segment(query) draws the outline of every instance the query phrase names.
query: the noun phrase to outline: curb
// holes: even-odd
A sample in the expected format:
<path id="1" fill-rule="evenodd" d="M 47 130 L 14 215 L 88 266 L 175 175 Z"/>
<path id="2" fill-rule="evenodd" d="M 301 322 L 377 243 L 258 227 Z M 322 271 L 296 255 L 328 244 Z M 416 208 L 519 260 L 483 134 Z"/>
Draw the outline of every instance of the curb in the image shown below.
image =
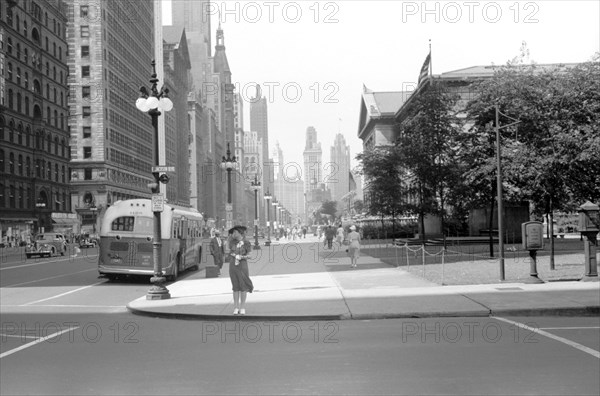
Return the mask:
<path id="1" fill-rule="evenodd" d="M 405 319 L 465 317 L 521 316 L 559 316 L 568 317 L 581 316 L 588 317 L 600 315 L 600 306 L 577 307 L 517 309 L 452 312 L 427 312 L 395 313 L 351 314 L 329 315 L 298 315 L 280 316 L 258 315 L 218 315 L 159 312 L 147 311 L 133 308 L 128 305 L 125 307 L 132 313 L 136 315 L 160 318 L 187 320 L 242 321 L 327 321 Z"/>
<path id="2" fill-rule="evenodd" d="M 351 319 L 342 314 L 338 315 L 300 315 L 280 316 L 258 315 L 219 315 L 197 314 L 176 313 L 164 312 L 157 312 L 141 310 L 126 305 L 127 310 L 136 315 L 149 317 L 173 319 L 188 320 L 202 320 L 225 321 L 230 321 L 234 320 L 239 321 L 255 321 L 259 320 L 266 321 L 337 321 L 347 319 Z"/>
<path id="3" fill-rule="evenodd" d="M 495 310 L 490 312 L 490 316 L 561 316 L 565 317 L 586 316 L 596 316 L 600 315 L 600 306 L 587 306 L 585 307 L 577 307 L 545 308 L 517 309 Z"/>

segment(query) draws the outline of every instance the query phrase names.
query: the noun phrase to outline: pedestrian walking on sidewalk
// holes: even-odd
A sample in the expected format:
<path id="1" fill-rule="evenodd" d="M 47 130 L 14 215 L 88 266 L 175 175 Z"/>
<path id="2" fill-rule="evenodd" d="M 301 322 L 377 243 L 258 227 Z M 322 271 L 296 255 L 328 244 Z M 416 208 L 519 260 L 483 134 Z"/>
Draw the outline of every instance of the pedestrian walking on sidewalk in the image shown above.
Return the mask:
<path id="1" fill-rule="evenodd" d="M 252 293 L 254 287 L 249 275 L 248 263 L 247 261 L 249 254 L 252 250 L 252 246 L 250 242 L 245 239 L 246 227 L 239 225 L 232 228 L 229 232 L 231 235 L 228 258 L 229 262 L 229 272 L 232 285 L 234 304 L 234 315 L 238 314 L 245 315 L 245 304 L 248 292 Z"/>
<path id="2" fill-rule="evenodd" d="M 327 229 L 325 230 L 325 234 L 326 242 L 328 249 L 332 249 L 332 243 L 336 232 L 331 225 L 328 225 Z"/>
<path id="3" fill-rule="evenodd" d="M 349 256 L 351 260 L 351 268 L 357 268 L 357 261 L 360 256 L 360 239 L 361 241 L 360 235 L 356 230 L 356 226 L 352 225 L 350 228 L 350 232 L 347 237 L 349 244 L 347 251 Z"/>
<path id="4" fill-rule="evenodd" d="M 210 244 L 210 252 L 213 257 L 214 261 L 214 265 L 218 267 L 218 275 L 221 275 L 221 270 L 223 265 L 225 252 L 225 248 L 220 236 L 220 232 L 218 229 L 213 232 L 215 236 L 211 239 Z"/>
<path id="5" fill-rule="evenodd" d="M 340 246 L 340 249 L 342 245 L 344 240 L 344 230 L 342 224 L 340 224 L 337 230 L 337 232 L 336 239 Z"/>

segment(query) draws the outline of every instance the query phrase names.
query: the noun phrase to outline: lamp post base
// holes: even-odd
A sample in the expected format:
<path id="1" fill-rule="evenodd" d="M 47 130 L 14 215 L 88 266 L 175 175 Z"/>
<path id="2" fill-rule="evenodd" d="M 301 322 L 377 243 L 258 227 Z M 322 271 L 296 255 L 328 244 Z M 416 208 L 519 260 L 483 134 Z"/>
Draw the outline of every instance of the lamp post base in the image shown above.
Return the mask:
<path id="1" fill-rule="evenodd" d="M 150 280 L 153 284 L 148 291 L 146 297 L 147 300 L 162 300 L 171 298 L 170 294 L 167 288 L 163 285 L 166 280 L 164 277 L 159 277 L 153 276 Z"/>
<path id="2" fill-rule="evenodd" d="M 258 242 L 254 242 L 256 243 L 253 246 L 253 250 L 261 250 L 261 247 L 259 243 Z"/>
<path id="3" fill-rule="evenodd" d="M 271 244 L 271 240 L 267 240 L 266 242 L 265 240 L 265 246 L 270 246 Z"/>
<path id="4" fill-rule="evenodd" d="M 585 274 L 580 280 L 580 282 L 600 282 L 600 279 L 597 274 L 595 275 L 589 275 Z"/>

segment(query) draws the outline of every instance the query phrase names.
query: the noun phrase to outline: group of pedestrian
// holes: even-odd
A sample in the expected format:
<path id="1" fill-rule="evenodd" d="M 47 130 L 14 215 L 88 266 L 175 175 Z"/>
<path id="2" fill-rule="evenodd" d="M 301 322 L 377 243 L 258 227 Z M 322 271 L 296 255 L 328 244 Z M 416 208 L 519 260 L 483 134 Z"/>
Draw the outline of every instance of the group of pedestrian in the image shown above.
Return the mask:
<path id="1" fill-rule="evenodd" d="M 347 245 L 346 251 L 351 260 L 351 268 L 357 268 L 357 261 L 360 256 L 360 243 L 361 239 L 360 235 L 357 231 L 355 225 L 350 226 L 347 236 L 341 223 L 336 231 L 332 225 L 327 226 L 324 231 L 325 238 L 324 241 L 324 245 L 329 249 L 333 249 L 333 244 L 334 238 L 339 245 L 340 249 L 345 245 Z"/>

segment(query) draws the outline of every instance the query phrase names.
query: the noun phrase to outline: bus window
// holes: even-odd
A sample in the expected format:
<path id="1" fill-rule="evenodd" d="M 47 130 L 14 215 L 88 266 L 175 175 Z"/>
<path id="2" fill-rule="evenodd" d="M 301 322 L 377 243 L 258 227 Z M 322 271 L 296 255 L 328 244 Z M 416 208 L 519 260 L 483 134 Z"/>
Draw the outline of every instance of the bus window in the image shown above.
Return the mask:
<path id="1" fill-rule="evenodd" d="M 112 222 L 111 229 L 113 231 L 133 231 L 134 227 L 134 217 L 132 216 L 129 216 L 125 217 L 120 217 L 116 219 Z"/>
<path id="2" fill-rule="evenodd" d="M 137 217 L 136 220 L 134 229 L 137 234 L 145 234 L 152 235 L 153 231 L 153 218 L 147 217 Z"/>

